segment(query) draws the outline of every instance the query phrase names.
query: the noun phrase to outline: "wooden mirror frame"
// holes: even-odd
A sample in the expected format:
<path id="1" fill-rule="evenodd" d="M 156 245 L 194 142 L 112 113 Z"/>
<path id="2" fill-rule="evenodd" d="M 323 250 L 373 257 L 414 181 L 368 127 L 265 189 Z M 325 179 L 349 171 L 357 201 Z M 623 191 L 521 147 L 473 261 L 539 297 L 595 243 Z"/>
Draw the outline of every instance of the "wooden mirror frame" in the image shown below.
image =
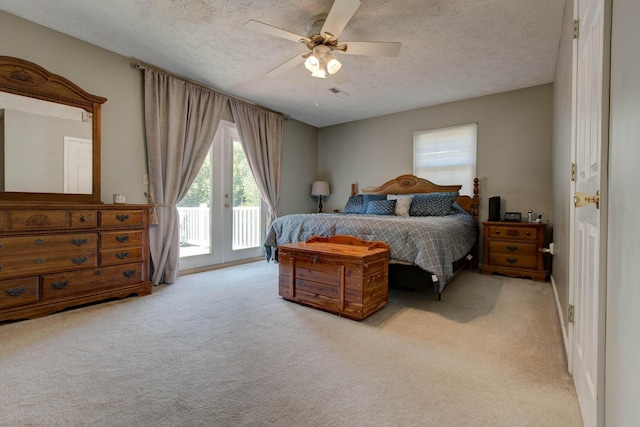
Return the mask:
<path id="1" fill-rule="evenodd" d="M 52 202 L 101 203 L 101 171 L 100 166 L 101 144 L 101 105 L 108 100 L 100 96 L 91 95 L 64 77 L 51 73 L 38 65 L 21 59 L 5 56 L 0 56 L 0 91 L 80 108 L 86 111 L 92 115 L 92 194 L 9 192 L 0 191 L 0 201 L 31 201 Z"/>

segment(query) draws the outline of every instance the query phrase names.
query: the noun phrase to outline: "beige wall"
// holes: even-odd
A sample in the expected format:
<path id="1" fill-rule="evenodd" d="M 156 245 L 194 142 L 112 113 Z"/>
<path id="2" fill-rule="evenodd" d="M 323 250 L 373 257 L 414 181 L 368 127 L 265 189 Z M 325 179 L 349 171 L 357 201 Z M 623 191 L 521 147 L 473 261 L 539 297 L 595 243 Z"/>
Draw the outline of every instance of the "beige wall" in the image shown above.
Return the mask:
<path id="1" fill-rule="evenodd" d="M 572 192 L 570 177 L 570 166 L 572 159 L 572 97 L 573 39 L 572 35 L 573 27 L 573 1 L 567 1 L 566 5 L 554 82 L 553 107 L 553 140 L 552 147 L 553 169 L 553 217 L 554 221 L 553 238 L 555 245 L 553 260 L 553 268 L 551 278 L 556 290 L 561 313 L 562 328 L 566 345 L 568 341 L 567 332 L 567 308 L 569 300 L 569 277 L 570 219 Z"/>
<path id="2" fill-rule="evenodd" d="M 640 158 L 640 80 L 637 73 L 640 68 L 640 53 L 637 42 L 640 37 L 640 3 L 636 0 L 615 0 L 613 5 L 611 58 L 610 136 L 609 171 L 607 283 L 605 416 L 607 426 L 640 426 L 640 406 L 637 401 L 640 394 L 640 340 L 637 327 L 640 323 L 640 312 L 637 307 L 640 300 L 640 287 L 637 282 L 640 275 L 640 246 L 638 242 L 640 218 L 640 200 L 637 196 L 637 184 L 640 180 L 640 170 L 637 163 Z"/>
<path id="3" fill-rule="evenodd" d="M 308 213 L 317 211 L 317 201 L 310 196 L 312 182 L 316 179 L 317 171 L 317 137 L 318 129 L 294 120 L 285 120 L 283 124 L 284 133 L 281 184 L 281 198 L 278 210 L 278 216 L 295 213 Z"/>
<path id="4" fill-rule="evenodd" d="M 545 221 L 550 221 L 552 209 L 551 156 L 552 122 L 552 84 L 548 84 L 524 89 L 348 123 L 320 129 L 318 145 L 318 176 L 331 182 L 332 194 L 326 201 L 327 209 L 342 209 L 347 201 L 351 183 L 356 182 L 360 188 L 375 186 L 402 174 L 413 173 L 413 132 L 475 122 L 478 122 L 477 175 L 480 180 L 480 218 L 485 221 L 488 215 L 487 199 L 492 196 L 502 196 L 502 210 L 522 212 L 524 217 L 529 208 L 542 215 Z"/>
<path id="5" fill-rule="evenodd" d="M 54 73 L 64 76 L 88 92 L 108 98 L 102 109 L 102 202 L 111 203 L 113 193 L 125 193 L 129 203 L 146 203 L 144 193 L 149 187 L 142 184 L 143 174 L 147 173 L 147 165 L 144 132 L 143 89 L 142 73 L 134 69 L 130 59 L 97 47 L 6 13 L 0 11 L 0 54 L 17 57 L 36 63 Z M 281 210 L 286 213 L 297 211 L 312 211 L 314 205 L 309 196 L 302 198 L 301 194 L 306 194 L 317 168 L 316 155 L 316 128 L 289 119 L 284 125 L 283 176 L 289 180 L 282 187 Z M 300 171 L 307 171 L 309 183 L 290 178 L 297 176 Z M 223 118 L 230 120 L 230 109 Z"/>

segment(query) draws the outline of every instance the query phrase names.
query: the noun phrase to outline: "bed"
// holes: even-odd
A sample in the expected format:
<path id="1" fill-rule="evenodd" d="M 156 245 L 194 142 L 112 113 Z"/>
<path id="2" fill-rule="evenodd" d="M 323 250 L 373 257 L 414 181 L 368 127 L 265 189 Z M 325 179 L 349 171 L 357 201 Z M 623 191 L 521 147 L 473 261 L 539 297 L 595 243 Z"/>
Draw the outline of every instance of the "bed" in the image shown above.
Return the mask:
<path id="1" fill-rule="evenodd" d="M 390 283 L 393 287 L 392 266 L 405 266 L 423 273 L 407 275 L 432 285 L 439 300 L 447 283 L 465 266 L 477 267 L 478 249 L 478 179 L 474 179 L 474 196 L 457 195 L 462 185 L 439 185 L 412 175 L 403 175 L 386 182 L 378 187 L 363 189 L 362 194 L 357 195 L 353 183 L 350 197 L 342 213 L 293 214 L 277 218 L 268 230 L 264 243 L 266 259 L 277 261 L 277 245 L 305 241 L 314 235 L 322 236 L 349 235 L 365 240 L 378 240 L 389 244 L 390 262 Z M 358 207 L 358 200 L 362 200 L 362 205 Z M 392 205 L 394 213 L 389 213 Z"/>

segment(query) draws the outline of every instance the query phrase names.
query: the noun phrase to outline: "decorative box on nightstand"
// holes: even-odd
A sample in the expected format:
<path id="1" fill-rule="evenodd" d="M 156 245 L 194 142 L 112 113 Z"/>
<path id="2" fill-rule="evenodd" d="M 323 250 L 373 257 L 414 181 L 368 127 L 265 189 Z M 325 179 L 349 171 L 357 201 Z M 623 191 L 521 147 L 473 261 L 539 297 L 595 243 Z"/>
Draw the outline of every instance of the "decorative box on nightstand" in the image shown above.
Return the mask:
<path id="1" fill-rule="evenodd" d="M 546 282 L 548 272 L 544 269 L 544 254 L 541 250 L 544 246 L 545 223 L 523 222 L 483 222 L 484 237 L 483 241 L 484 257 L 482 267 L 482 274 L 488 274 L 497 273 L 512 277 L 528 277 L 536 281 Z"/>

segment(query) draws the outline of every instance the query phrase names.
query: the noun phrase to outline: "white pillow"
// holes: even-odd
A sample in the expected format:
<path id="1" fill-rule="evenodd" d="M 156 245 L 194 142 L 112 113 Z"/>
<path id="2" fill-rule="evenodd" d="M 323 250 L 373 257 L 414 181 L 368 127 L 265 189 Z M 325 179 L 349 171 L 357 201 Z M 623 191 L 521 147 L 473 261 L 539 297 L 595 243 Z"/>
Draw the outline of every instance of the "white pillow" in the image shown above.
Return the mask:
<path id="1" fill-rule="evenodd" d="M 396 200 L 395 211 L 395 216 L 409 217 L 409 211 L 413 197 L 413 195 L 387 195 L 387 200 Z"/>

